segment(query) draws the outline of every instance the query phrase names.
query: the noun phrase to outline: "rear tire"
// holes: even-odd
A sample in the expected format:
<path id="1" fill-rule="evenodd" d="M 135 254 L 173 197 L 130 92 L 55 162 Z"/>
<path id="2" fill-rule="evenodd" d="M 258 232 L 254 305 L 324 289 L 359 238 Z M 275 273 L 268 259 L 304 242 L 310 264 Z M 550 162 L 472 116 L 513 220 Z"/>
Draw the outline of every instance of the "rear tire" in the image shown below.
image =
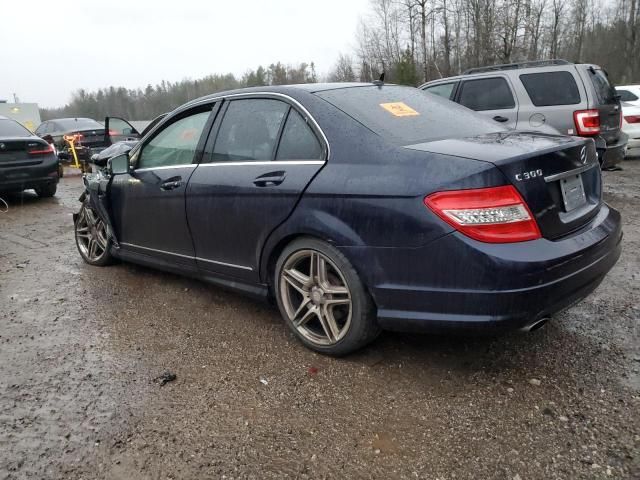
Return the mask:
<path id="1" fill-rule="evenodd" d="M 35 190 L 36 194 L 41 198 L 48 198 L 52 197 L 56 194 L 57 188 L 57 184 L 55 183 L 51 183 L 35 188 Z"/>
<path id="2" fill-rule="evenodd" d="M 336 356 L 346 355 L 363 347 L 374 340 L 382 332 L 376 321 L 374 303 L 361 281 L 356 271 L 345 256 L 338 249 L 323 241 L 312 238 L 301 238 L 288 245 L 281 254 L 276 265 L 274 283 L 274 288 L 279 309 L 286 323 L 300 341 L 309 348 L 321 353 Z"/>

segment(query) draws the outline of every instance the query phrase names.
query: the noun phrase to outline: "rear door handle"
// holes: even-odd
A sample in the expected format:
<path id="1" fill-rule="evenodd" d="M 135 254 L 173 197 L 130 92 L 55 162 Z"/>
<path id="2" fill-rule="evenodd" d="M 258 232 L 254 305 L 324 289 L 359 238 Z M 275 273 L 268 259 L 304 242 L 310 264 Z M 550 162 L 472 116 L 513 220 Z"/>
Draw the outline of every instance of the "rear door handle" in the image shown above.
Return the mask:
<path id="1" fill-rule="evenodd" d="M 497 115 L 498 116 L 494 116 L 493 119 L 494 120 L 501 123 L 507 122 L 509 120 L 508 118 L 503 116 Z"/>
<path id="2" fill-rule="evenodd" d="M 160 187 L 161 189 L 166 191 L 171 190 L 178 188 L 182 185 L 183 182 L 181 177 L 173 177 L 161 183 Z"/>
<path id="3" fill-rule="evenodd" d="M 285 180 L 286 176 L 286 171 L 277 171 L 275 172 L 270 172 L 259 176 L 253 181 L 254 185 L 259 187 L 274 186 L 280 185 Z"/>

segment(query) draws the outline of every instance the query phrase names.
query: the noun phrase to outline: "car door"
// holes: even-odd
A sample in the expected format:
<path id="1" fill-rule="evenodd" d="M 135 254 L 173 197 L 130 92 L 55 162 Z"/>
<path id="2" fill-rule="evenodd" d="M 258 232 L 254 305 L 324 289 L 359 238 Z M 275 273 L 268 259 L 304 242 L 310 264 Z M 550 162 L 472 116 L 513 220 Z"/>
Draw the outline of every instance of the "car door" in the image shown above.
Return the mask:
<path id="1" fill-rule="evenodd" d="M 462 81 L 457 90 L 455 101 L 485 116 L 510 128 L 516 128 L 517 122 L 517 103 L 513 94 L 512 89 L 507 79 L 501 76 L 485 77 L 466 80 Z"/>
<path id="2" fill-rule="evenodd" d="M 176 264 L 195 269 L 194 251 L 185 213 L 185 192 L 188 181 L 195 168 L 211 125 L 214 113 L 212 104 L 191 108 L 175 116 L 131 152 L 132 171 L 128 174 L 115 176 L 110 189 L 110 199 L 115 230 L 121 246 L 124 252 L 168 265 Z"/>
<path id="3" fill-rule="evenodd" d="M 223 116 L 216 120 L 215 135 L 211 134 L 203 160 L 192 175 L 187 192 L 187 216 L 191 230 L 199 269 L 204 272 L 249 282 L 258 282 L 258 267 L 262 246 L 271 232 L 289 216 L 307 185 L 324 164 L 327 153 L 327 144 L 318 127 L 306 112 L 280 98 L 239 98 L 225 103 Z"/>
<path id="4" fill-rule="evenodd" d="M 105 126 L 105 145 L 108 146 L 120 141 L 128 141 L 140 139 L 140 133 L 127 121 L 118 117 L 106 117 L 104 122 Z"/>

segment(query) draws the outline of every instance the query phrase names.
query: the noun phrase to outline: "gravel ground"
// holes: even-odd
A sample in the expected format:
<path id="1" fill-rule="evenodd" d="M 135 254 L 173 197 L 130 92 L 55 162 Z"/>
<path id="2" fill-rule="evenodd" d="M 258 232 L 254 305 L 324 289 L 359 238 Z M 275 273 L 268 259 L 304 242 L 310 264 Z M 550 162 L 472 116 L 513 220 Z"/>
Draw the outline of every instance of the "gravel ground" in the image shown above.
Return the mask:
<path id="1" fill-rule="evenodd" d="M 549 479 L 640 478 L 640 162 L 625 162 L 624 171 L 605 173 L 605 200 L 622 211 L 625 227 L 622 259 L 595 293 L 537 332 L 490 338 L 472 338 L 383 334 L 371 347 L 344 359 L 327 358 L 306 350 L 290 335 L 275 309 L 199 282 L 127 264 L 98 269 L 83 264 L 73 242 L 72 218 L 82 186 L 79 177 L 64 177 L 55 199 L 40 200 L 30 193 L 9 197 L 9 211 L 0 215 L 0 479 L 30 478 L 137 479 L 176 478 L 302 478 Z M 158 377 L 168 370 L 178 377 L 162 387 Z"/>

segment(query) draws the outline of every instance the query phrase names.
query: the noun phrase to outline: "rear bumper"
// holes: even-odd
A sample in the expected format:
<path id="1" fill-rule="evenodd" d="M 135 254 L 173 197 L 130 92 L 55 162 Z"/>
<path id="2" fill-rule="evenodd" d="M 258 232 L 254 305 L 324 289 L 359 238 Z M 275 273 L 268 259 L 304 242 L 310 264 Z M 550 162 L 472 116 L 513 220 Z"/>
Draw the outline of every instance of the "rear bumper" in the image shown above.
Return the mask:
<path id="1" fill-rule="evenodd" d="M 351 258 L 368 286 L 378 308 L 378 323 L 385 329 L 403 331 L 436 331 L 459 330 L 487 332 L 522 328 L 541 318 L 547 317 L 581 300 L 597 287 L 620 256 L 622 232 L 619 213 L 603 204 L 601 211 L 581 232 L 557 241 L 541 240 L 512 244 L 487 244 L 475 241 L 457 233 L 447 235 L 424 247 L 413 249 L 344 248 L 345 254 Z"/>
<path id="2" fill-rule="evenodd" d="M 27 189 L 40 187 L 40 186 L 53 183 L 58 183 L 59 179 L 58 159 L 52 154 L 40 163 L 35 165 L 4 167 L 0 166 L 0 191 L 21 191 Z"/>
<path id="3" fill-rule="evenodd" d="M 597 149 L 600 162 L 602 168 L 609 168 L 623 161 L 625 156 L 625 152 L 627 147 L 628 137 L 623 131 L 621 133 L 617 143 L 608 145 L 603 149 Z"/>

